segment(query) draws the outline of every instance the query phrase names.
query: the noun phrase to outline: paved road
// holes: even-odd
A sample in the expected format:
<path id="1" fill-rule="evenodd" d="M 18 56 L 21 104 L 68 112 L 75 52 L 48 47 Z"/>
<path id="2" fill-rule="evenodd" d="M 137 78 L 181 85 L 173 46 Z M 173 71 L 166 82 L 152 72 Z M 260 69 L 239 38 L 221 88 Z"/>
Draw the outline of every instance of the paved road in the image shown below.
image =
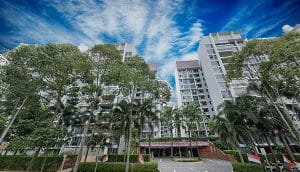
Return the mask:
<path id="1" fill-rule="evenodd" d="M 220 160 L 210 159 L 203 159 L 202 161 L 198 162 L 176 162 L 171 160 L 167 158 L 158 158 L 154 159 L 158 162 L 158 167 L 160 171 L 161 172 L 232 172 L 232 166 L 230 162 Z"/>

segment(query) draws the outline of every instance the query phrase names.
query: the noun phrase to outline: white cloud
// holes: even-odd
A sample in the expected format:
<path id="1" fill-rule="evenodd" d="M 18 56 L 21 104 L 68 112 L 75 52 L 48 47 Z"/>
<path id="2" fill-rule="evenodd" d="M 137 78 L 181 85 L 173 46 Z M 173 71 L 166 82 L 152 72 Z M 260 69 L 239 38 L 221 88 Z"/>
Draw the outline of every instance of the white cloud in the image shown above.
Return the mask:
<path id="1" fill-rule="evenodd" d="M 92 42 L 85 37 L 79 34 L 75 34 L 71 32 L 64 27 L 56 23 L 50 23 L 45 19 L 38 15 L 27 11 L 12 4 L 10 2 L 4 1 L 4 6 L 0 8 L 3 16 L 9 16 L 6 20 L 16 29 L 20 29 L 21 31 L 14 34 L 12 38 L 5 39 L 10 43 L 15 45 L 20 43 L 20 41 L 27 43 L 33 42 L 40 43 L 54 42 L 65 43 L 76 43 L 79 41 L 87 44 Z"/>
<path id="2" fill-rule="evenodd" d="M 282 27 L 282 31 L 285 33 L 287 33 L 293 30 L 295 28 L 289 25 L 285 25 L 283 26 Z"/>
<path id="3" fill-rule="evenodd" d="M 20 11 L 21 17 L 18 21 L 17 16 L 10 22 L 16 22 L 16 28 L 27 28 L 20 37 L 27 35 L 34 40 L 43 40 L 51 42 L 70 42 L 79 45 L 78 47 L 82 52 L 94 44 L 103 43 L 107 37 L 111 38 L 115 41 L 120 42 L 129 42 L 136 46 L 141 48 L 139 53 L 145 58 L 148 63 L 155 63 L 159 64 L 159 75 L 161 79 L 166 79 L 170 81 L 174 75 L 175 60 L 192 58 L 191 54 L 203 34 L 203 28 L 202 21 L 193 19 L 183 26 L 178 24 L 176 20 L 177 15 L 180 15 L 184 9 L 184 1 L 179 0 L 175 1 L 171 0 L 154 1 L 134 0 L 104 0 L 99 3 L 93 0 L 77 1 L 68 1 L 54 0 L 50 1 L 42 0 L 37 3 L 49 6 L 62 15 L 62 18 L 66 19 L 73 29 L 75 30 L 71 32 L 66 28 L 58 23 L 51 24 L 45 19 L 35 14 Z M 18 7 L 9 7 L 13 9 Z M 8 14 L 4 16 L 9 16 L 12 14 Z"/>
<path id="4" fill-rule="evenodd" d="M 80 45 L 78 47 L 81 52 L 86 52 L 88 50 L 88 46 L 86 44 L 82 43 L 80 43 Z"/>
<path id="5" fill-rule="evenodd" d="M 183 61 L 192 60 L 196 60 L 198 59 L 198 55 L 197 52 L 190 52 L 192 53 L 187 53 L 180 57 L 175 57 L 167 59 L 161 66 L 159 71 L 158 72 L 159 77 L 165 80 L 169 81 L 174 77 L 176 65 L 176 61 Z"/>

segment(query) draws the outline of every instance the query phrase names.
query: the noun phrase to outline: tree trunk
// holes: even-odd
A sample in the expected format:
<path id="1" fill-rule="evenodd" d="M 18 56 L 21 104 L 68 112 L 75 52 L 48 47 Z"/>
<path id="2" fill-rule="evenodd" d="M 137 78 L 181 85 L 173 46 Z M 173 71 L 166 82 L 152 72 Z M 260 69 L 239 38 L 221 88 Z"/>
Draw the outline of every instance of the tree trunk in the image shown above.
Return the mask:
<path id="1" fill-rule="evenodd" d="M 36 157 L 37 158 L 41 148 L 37 148 L 37 149 L 33 155 L 31 160 L 26 171 L 27 172 L 31 172 L 35 161 L 36 161 Z"/>
<path id="2" fill-rule="evenodd" d="M 238 153 L 241 161 L 243 163 L 245 163 L 243 159 L 243 157 L 240 149 L 238 149 Z"/>
<path id="3" fill-rule="evenodd" d="M 255 140 L 254 139 L 251 135 L 250 133 L 251 143 L 255 153 L 258 154 L 259 154 L 259 153 L 255 144 Z"/>
<path id="4" fill-rule="evenodd" d="M 132 118 L 131 120 L 132 116 L 131 118 L 132 114 L 132 110 L 130 113 L 129 120 L 129 135 L 127 149 L 126 165 L 125 172 L 129 172 L 130 158 L 130 151 L 131 145 L 132 129 L 132 125 L 131 127 L 132 123 Z"/>
<path id="5" fill-rule="evenodd" d="M 0 144 L 2 143 L 8 131 L 14 122 L 17 116 L 24 105 L 28 98 L 27 96 L 23 101 L 21 105 L 17 111 L 13 116 L 9 122 L 9 123 L 6 127 L 1 135 L 0 140 Z M 16 107 L 15 107 L 16 109 L 18 108 Z"/>
<path id="6" fill-rule="evenodd" d="M 284 144 L 289 155 L 292 160 L 295 161 L 295 158 L 292 151 L 291 150 L 286 140 L 285 136 L 281 133 L 279 133 L 279 135 L 281 139 Z"/>
<path id="7" fill-rule="evenodd" d="M 191 130 L 189 135 L 190 139 L 190 153 L 188 154 L 191 158 L 192 156 L 191 157 L 192 153 L 192 137 Z"/>
<path id="8" fill-rule="evenodd" d="M 19 149 L 16 149 L 13 155 L 16 155 L 17 154 Z"/>
<path id="9" fill-rule="evenodd" d="M 172 143 L 171 141 L 171 156 L 173 159 L 173 153 L 174 149 L 173 151 L 174 147 L 174 142 L 173 138 L 174 140 L 173 131 L 171 130 L 172 141 L 171 139 Z"/>
<path id="10" fill-rule="evenodd" d="M 97 158 L 96 156 L 96 164 L 94 170 L 94 172 L 98 171 L 97 170 L 98 163 Z"/>
<path id="11" fill-rule="evenodd" d="M 150 157 L 151 158 L 152 158 L 151 155 L 151 143 L 150 139 L 151 139 L 149 134 L 148 140 L 149 139 L 148 143 L 149 145 L 148 150 Z"/>
<path id="12" fill-rule="evenodd" d="M 42 166 L 40 172 L 43 172 L 44 170 L 44 169 L 48 155 L 49 154 L 45 154 L 45 155 Z"/>
<path id="13" fill-rule="evenodd" d="M 83 133 L 82 139 L 81 139 L 79 151 L 77 157 L 73 170 L 73 172 L 77 172 L 79 165 L 80 161 L 81 161 L 83 149 L 86 139 L 87 133 L 88 133 L 88 129 L 90 124 L 90 121 L 91 115 L 88 120 L 86 122 Z"/>
<path id="14" fill-rule="evenodd" d="M 267 143 L 269 148 L 271 151 L 273 157 L 275 161 L 276 162 L 277 162 L 277 158 L 275 154 L 274 150 L 271 145 L 266 135 L 264 133 L 263 136 L 265 139 Z"/>
<path id="15" fill-rule="evenodd" d="M 87 150 L 86 150 L 84 162 L 86 162 L 88 154 L 90 147 L 91 146 L 87 146 Z"/>

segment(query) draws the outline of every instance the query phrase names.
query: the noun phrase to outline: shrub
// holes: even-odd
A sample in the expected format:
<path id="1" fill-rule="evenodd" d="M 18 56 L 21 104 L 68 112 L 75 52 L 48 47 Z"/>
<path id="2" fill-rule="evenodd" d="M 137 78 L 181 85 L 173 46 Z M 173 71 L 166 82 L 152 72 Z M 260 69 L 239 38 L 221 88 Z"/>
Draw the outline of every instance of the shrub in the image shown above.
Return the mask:
<path id="1" fill-rule="evenodd" d="M 212 142 L 215 146 L 221 150 L 230 149 L 230 147 L 225 145 L 225 143 L 224 145 L 222 141 L 218 139 L 219 140 L 212 141 Z"/>
<path id="2" fill-rule="evenodd" d="M 124 172 L 125 170 L 125 163 L 98 163 L 96 172 Z M 94 171 L 96 164 L 97 163 L 90 162 L 88 163 L 80 163 L 80 165 L 78 171 L 81 172 L 87 172 Z"/>
<path id="3" fill-rule="evenodd" d="M 120 155 L 112 154 L 113 155 L 109 155 L 108 163 L 109 162 L 126 162 L 126 157 L 128 156 L 124 155 Z M 135 163 L 138 162 L 138 155 L 130 155 L 130 161 L 131 163 Z M 150 155 L 148 154 L 143 154 L 144 160 L 145 162 L 149 162 L 150 160 Z"/>
<path id="4" fill-rule="evenodd" d="M 132 163 L 131 165 L 130 172 L 159 172 L 158 167 L 158 163 L 156 162 L 147 162 L 143 164 L 137 163 Z"/>
<path id="5" fill-rule="evenodd" d="M 106 163 L 98 163 L 96 172 L 124 172 L 125 170 L 126 165 L 125 163 L 121 163 L 115 162 L 114 163 L 110 162 Z M 131 163 L 130 166 L 130 172 L 159 172 L 158 169 L 158 164 L 155 162 L 147 162 L 143 164 L 135 163 Z M 96 164 L 97 163 L 80 163 L 80 165 L 78 171 L 81 172 L 87 172 L 94 171 Z"/>
<path id="6" fill-rule="evenodd" d="M 4 156 L 0 156 L 0 170 L 18 170 L 23 171 L 21 170 L 26 170 L 29 163 L 32 157 L 31 156 L 23 155 L 18 156 L 8 155 L 2 155 Z M 61 156 L 47 156 L 46 159 L 44 169 L 44 171 L 57 171 L 63 160 L 63 157 Z M 33 171 L 40 171 L 42 167 L 43 163 L 45 159 L 45 156 L 38 156 L 33 166 Z"/>
<path id="7" fill-rule="evenodd" d="M 233 170 L 235 172 L 264 172 L 265 170 L 264 171 L 264 166 L 255 164 L 247 163 L 240 163 L 234 162 L 233 164 L 232 162 Z"/>
<path id="8" fill-rule="evenodd" d="M 228 154 L 232 155 L 237 162 L 241 162 L 238 152 L 234 150 L 224 150 L 223 152 L 227 154 Z M 272 163 L 276 163 L 276 162 L 272 154 L 270 153 L 266 155 L 268 159 L 268 161 Z M 283 162 L 282 154 L 275 154 L 277 160 L 280 160 L 278 161 Z M 246 153 L 242 153 L 243 157 L 245 163 L 249 162 L 247 156 L 247 154 Z M 259 154 L 262 164 L 265 160 L 265 156 L 261 154 Z M 297 157 L 299 161 L 300 159 L 300 155 L 294 154 L 294 155 L 296 159 L 297 162 Z M 286 155 L 287 157 L 289 156 L 287 155 Z"/>

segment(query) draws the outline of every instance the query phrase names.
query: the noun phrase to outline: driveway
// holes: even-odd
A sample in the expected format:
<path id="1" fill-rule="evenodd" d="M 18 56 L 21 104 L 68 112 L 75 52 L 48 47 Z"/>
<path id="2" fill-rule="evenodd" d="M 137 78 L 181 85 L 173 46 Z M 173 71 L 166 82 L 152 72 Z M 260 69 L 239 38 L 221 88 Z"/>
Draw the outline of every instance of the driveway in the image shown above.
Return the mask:
<path id="1" fill-rule="evenodd" d="M 168 158 L 158 158 L 154 159 L 158 162 L 158 167 L 160 171 L 161 172 L 232 172 L 232 166 L 230 162 L 226 161 L 219 160 L 213 159 L 202 159 L 202 161 L 198 162 L 175 162 Z"/>

